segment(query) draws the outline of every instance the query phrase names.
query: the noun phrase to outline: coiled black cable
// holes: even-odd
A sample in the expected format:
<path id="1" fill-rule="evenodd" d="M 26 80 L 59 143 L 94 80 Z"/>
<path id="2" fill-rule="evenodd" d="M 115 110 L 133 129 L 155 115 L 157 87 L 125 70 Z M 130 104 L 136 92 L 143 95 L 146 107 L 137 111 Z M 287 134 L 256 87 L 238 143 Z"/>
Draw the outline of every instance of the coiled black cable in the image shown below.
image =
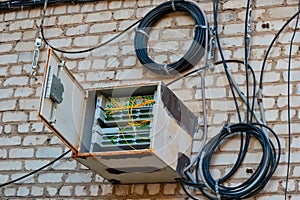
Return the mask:
<path id="1" fill-rule="evenodd" d="M 202 178 L 206 186 L 202 190 L 203 194 L 210 198 L 213 196 L 218 196 L 227 199 L 243 199 L 251 197 L 259 192 L 264 187 L 271 177 L 275 171 L 278 165 L 280 157 L 280 143 L 278 137 L 274 131 L 268 127 L 264 125 L 260 124 L 239 123 L 237 124 L 227 125 L 221 130 L 219 134 L 212 138 L 205 146 L 202 153 L 201 159 L 199 159 L 200 164 L 197 170 L 199 170 Z M 250 135 L 258 140 L 261 145 L 262 149 L 262 155 L 261 160 L 256 170 L 248 180 L 241 184 L 236 186 L 230 187 L 223 184 L 227 180 L 223 178 L 218 180 L 214 180 L 210 172 L 210 165 L 213 153 L 214 153 L 224 139 L 227 139 L 237 134 L 241 134 Z M 267 135 L 262 129 L 262 127 L 267 129 L 274 137 L 277 144 L 278 152 L 274 144 Z"/>
<path id="2" fill-rule="evenodd" d="M 208 29 L 205 24 L 205 17 L 201 11 L 198 6 L 193 3 L 187 1 L 177 0 L 173 0 L 161 4 L 149 12 L 141 21 L 137 29 L 134 40 L 134 47 L 138 58 L 141 64 L 153 72 L 157 74 L 164 75 L 173 75 L 182 72 L 195 66 L 205 53 L 206 43 L 206 29 Z M 176 62 L 164 65 L 163 64 L 159 64 L 152 60 L 148 55 L 148 37 L 152 29 L 154 24 L 160 19 L 166 15 L 175 11 L 180 11 L 185 12 L 191 15 L 194 20 L 195 27 L 194 32 L 194 39 L 189 49 L 182 58 L 177 61 Z"/>

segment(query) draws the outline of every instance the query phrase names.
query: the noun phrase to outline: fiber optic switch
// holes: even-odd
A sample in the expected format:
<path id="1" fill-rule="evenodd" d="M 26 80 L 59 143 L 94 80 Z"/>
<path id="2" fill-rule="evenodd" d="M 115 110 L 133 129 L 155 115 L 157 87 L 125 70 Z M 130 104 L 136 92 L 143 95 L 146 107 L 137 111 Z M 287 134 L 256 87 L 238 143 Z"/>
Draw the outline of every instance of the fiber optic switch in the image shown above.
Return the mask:
<path id="1" fill-rule="evenodd" d="M 58 57 L 49 49 L 44 78 L 43 90 L 38 114 L 41 120 L 72 150 L 74 158 L 84 165 L 113 183 L 118 183 L 122 184 L 129 183 L 173 182 L 182 177 L 182 170 L 188 164 L 191 151 L 192 139 L 197 127 L 197 118 L 177 97 L 170 89 L 161 82 L 148 83 L 137 85 L 121 85 L 89 89 L 85 90 L 75 79 Z M 55 77 L 55 84 L 51 83 Z M 54 85 L 56 89 L 50 88 Z"/>

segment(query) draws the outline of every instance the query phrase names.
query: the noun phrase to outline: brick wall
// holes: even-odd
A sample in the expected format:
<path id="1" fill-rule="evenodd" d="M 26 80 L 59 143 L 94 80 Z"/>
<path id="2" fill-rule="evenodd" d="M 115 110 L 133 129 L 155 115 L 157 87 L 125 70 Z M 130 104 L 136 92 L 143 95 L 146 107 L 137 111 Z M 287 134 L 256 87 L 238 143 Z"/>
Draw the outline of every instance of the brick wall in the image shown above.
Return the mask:
<path id="1" fill-rule="evenodd" d="M 37 117 L 37 112 L 46 57 L 46 46 L 42 45 L 37 75 L 33 78 L 29 77 L 33 52 L 40 22 L 41 8 L 31 9 L 23 9 L 11 12 L 0 13 L 0 167 L 0 183 L 4 183 L 23 175 L 49 162 L 67 150 L 66 146 L 41 123 Z M 188 199 L 178 184 L 155 184 L 113 185 L 74 160 L 69 155 L 47 169 L 14 184 L 0 188 L 0 195 L 5 199 L 35 198 L 40 199 L 51 197 L 59 199 L 151 199 Z M 59 48 L 70 50 L 92 47 L 114 36 L 142 17 L 150 10 L 164 1 L 158 0 L 145 1 L 137 0 L 127 0 L 125 1 L 101 1 L 92 3 L 48 6 L 45 19 L 45 31 L 50 43 Z M 66 54 L 59 54 L 79 82 L 86 88 L 94 88 L 102 86 L 149 82 L 157 80 L 171 81 L 173 79 L 160 77 L 143 68 L 136 58 L 133 46 L 134 31 L 132 29 L 115 42 L 92 52 L 78 55 Z M 283 199 L 286 172 L 287 150 L 287 59 L 293 24 L 292 22 L 279 38 L 272 51 L 266 67 L 264 79 L 264 102 L 268 124 L 279 134 L 283 151 L 281 161 L 275 174 L 262 192 L 252 199 Z M 297 0 L 292 0 L 254 1 L 252 42 L 250 63 L 259 75 L 263 57 L 272 38 L 286 20 L 297 11 Z M 158 62 L 167 63 L 172 62 L 182 56 L 189 47 L 193 35 L 192 18 L 185 14 L 178 13 L 168 15 L 157 24 L 150 37 L 151 56 Z M 237 122 L 237 117 L 222 66 L 216 66 L 206 72 L 207 105 L 209 128 L 209 137 L 215 136 L 226 122 Z M 300 110 L 300 79 L 299 38 L 297 34 L 292 54 L 293 58 L 291 83 L 292 145 L 289 191 L 292 200 L 300 199 L 300 186 L 299 182 L 300 170 L 300 130 L 299 126 Z M 231 0 L 222 2 L 220 7 L 219 28 L 226 58 L 243 60 L 243 31 L 246 1 Z M 174 83 L 171 87 L 181 100 L 202 119 L 201 92 L 201 82 L 199 76 L 195 75 Z M 237 137 L 220 148 L 214 162 L 213 173 L 218 176 L 227 172 L 233 164 L 239 148 Z M 253 142 L 245 162 L 234 178 L 233 182 L 249 177 L 247 169 L 256 167 L 261 155 L 258 144 Z M 241 88 L 245 88 L 244 68 L 240 65 L 230 64 L 230 68 Z M 207 14 L 210 22 L 212 21 L 212 1 L 197 1 Z M 196 136 L 192 150 L 194 154 L 200 142 L 200 136 Z M 245 111 L 245 106 L 239 101 L 240 107 Z M 204 197 L 197 191 L 200 199 Z"/>

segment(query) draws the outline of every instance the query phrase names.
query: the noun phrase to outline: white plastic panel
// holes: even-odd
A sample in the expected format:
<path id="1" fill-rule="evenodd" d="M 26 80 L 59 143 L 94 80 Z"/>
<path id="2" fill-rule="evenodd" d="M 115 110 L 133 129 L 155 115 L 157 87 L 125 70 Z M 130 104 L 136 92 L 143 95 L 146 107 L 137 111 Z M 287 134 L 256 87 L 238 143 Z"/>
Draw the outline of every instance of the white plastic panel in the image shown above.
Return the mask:
<path id="1" fill-rule="evenodd" d="M 81 128 L 83 120 L 85 93 L 84 89 L 81 86 L 75 79 L 69 71 L 66 66 L 60 67 L 61 62 L 55 54 L 50 50 L 48 50 L 48 58 L 45 71 L 43 87 L 43 93 L 41 99 L 39 113 L 39 117 L 47 124 L 49 128 L 53 130 L 56 135 L 75 153 L 77 152 L 81 136 Z M 49 97 L 50 84 L 50 80 L 52 76 L 50 70 L 53 70 L 53 74 L 59 78 L 63 86 L 64 90 L 61 103 L 57 103 L 50 98 Z"/>

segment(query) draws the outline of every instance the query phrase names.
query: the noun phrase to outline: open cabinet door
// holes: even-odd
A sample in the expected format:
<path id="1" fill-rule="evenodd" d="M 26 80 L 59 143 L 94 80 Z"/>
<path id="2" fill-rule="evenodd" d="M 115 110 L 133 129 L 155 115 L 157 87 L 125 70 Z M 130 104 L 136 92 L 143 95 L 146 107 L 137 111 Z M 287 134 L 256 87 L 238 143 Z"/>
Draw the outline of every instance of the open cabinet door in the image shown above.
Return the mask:
<path id="1" fill-rule="evenodd" d="M 81 134 L 81 127 L 84 120 L 83 119 L 85 99 L 85 91 L 72 75 L 64 64 L 51 49 L 48 49 L 48 57 L 47 59 L 43 82 L 42 93 L 38 115 L 54 133 L 57 136 L 71 149 L 74 154 L 78 153 Z"/>

